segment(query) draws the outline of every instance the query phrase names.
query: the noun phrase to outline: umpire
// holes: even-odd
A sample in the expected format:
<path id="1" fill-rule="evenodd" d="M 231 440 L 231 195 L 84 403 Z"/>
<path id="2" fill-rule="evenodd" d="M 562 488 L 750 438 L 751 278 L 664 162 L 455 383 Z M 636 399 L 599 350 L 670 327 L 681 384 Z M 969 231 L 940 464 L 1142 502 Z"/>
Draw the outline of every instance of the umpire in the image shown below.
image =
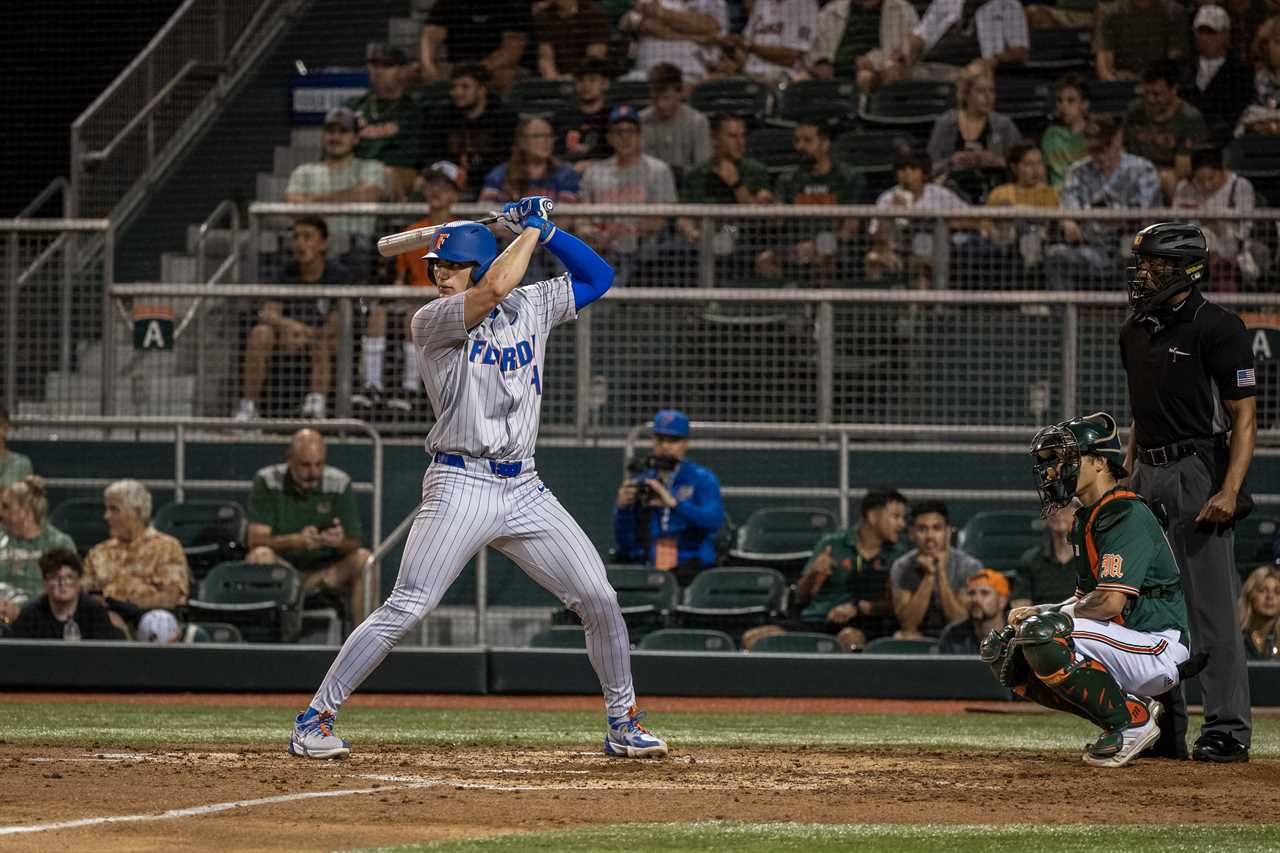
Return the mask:
<path id="1" fill-rule="evenodd" d="M 1192 750 L 1193 759 L 1218 762 L 1247 762 L 1251 731 L 1248 673 L 1235 613 L 1241 585 L 1233 557 L 1233 522 L 1245 516 L 1253 504 L 1243 488 L 1256 438 L 1256 383 L 1251 343 L 1239 316 L 1204 299 L 1199 286 L 1207 277 L 1209 258 L 1204 234 L 1194 225 L 1166 221 L 1149 226 L 1135 235 L 1129 285 L 1130 313 L 1119 335 L 1122 362 L 1126 371 L 1133 421 L 1126 458 L 1132 488 L 1166 516 L 1168 537 L 1179 564 L 1187 605 L 1192 647 L 1198 656 L 1208 654 L 1200 675 L 1205 713 L 1204 727 Z M 1169 722 L 1158 750 L 1171 757 L 1186 757 L 1187 708 L 1179 688 L 1168 694 Z"/>

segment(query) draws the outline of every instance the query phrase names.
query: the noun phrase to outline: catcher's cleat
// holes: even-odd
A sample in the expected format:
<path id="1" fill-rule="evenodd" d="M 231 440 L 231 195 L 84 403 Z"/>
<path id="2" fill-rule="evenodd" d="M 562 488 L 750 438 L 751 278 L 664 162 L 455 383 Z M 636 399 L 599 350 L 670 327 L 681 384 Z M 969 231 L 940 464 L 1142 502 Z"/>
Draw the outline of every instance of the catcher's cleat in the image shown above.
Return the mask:
<path id="1" fill-rule="evenodd" d="M 645 714 L 632 706 L 624 717 L 607 717 L 608 725 L 604 742 L 604 753 L 609 756 L 634 758 L 661 757 L 668 755 L 668 748 L 666 743 L 646 730 L 639 722 Z"/>
<path id="2" fill-rule="evenodd" d="M 304 713 L 297 716 L 288 751 L 297 756 L 319 759 L 344 758 L 349 755 L 350 750 L 347 742 L 333 733 L 332 728 L 336 717 L 331 711 L 318 712 L 313 708 L 309 708 Z"/>
<path id="3" fill-rule="evenodd" d="M 1123 766 L 1157 741 L 1160 736 L 1158 719 L 1163 709 L 1159 702 L 1151 699 L 1141 699 L 1131 696 L 1127 701 L 1131 709 L 1131 718 L 1135 721 L 1124 727 L 1107 731 L 1096 741 L 1087 747 L 1083 758 L 1084 762 L 1093 766 L 1112 768 Z"/>

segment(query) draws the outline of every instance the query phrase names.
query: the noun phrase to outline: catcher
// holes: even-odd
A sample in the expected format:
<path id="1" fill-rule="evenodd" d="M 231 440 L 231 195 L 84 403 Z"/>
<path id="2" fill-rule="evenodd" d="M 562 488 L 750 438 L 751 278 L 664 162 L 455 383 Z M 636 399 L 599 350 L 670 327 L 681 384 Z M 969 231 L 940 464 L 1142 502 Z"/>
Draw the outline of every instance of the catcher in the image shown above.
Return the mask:
<path id="1" fill-rule="evenodd" d="M 1103 728 L 1102 736 L 1086 747 L 1082 760 L 1099 767 L 1120 767 L 1158 740 L 1161 704 L 1153 699 L 1190 675 L 1186 610 L 1177 565 L 1160 524 L 1143 499 L 1117 484 L 1126 474 L 1115 420 L 1107 413 L 1098 413 L 1039 430 L 1031 446 L 1041 502 L 1046 514 L 1080 499 L 1070 535 L 1077 581 L 1075 594 L 1061 603 L 1017 608 L 1010 613 L 1008 626 L 987 636 L 980 653 L 1001 682 L 1018 694 L 1045 706 L 1075 714 Z"/>

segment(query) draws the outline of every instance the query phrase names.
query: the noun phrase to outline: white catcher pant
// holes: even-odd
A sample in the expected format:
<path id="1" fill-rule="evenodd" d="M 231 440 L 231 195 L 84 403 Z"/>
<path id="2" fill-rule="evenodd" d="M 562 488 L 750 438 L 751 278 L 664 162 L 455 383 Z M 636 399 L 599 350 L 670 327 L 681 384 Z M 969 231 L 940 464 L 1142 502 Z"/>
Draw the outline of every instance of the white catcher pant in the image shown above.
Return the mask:
<path id="1" fill-rule="evenodd" d="M 466 470 L 433 462 L 423 479 L 423 499 L 408 536 L 396 585 L 387 600 L 352 632 L 328 671 L 310 705 L 315 709 L 337 711 L 406 633 L 413 629 L 438 603 L 470 558 L 486 545 L 492 545 L 581 617 L 585 630 L 589 659 L 602 685 L 608 714 L 622 716 L 635 702 L 630 662 L 629 634 L 602 561 L 586 534 L 529 466 L 516 477 L 500 479 L 469 459 Z"/>
<path id="2" fill-rule="evenodd" d="M 1145 697 L 1159 696 L 1179 682 L 1177 667 L 1190 657 L 1189 650 L 1180 642 L 1178 630 L 1170 630 L 1154 633 L 1139 632 L 1115 623 L 1076 618 L 1071 637 L 1078 654 L 1100 662 L 1108 669 L 1123 690 Z"/>

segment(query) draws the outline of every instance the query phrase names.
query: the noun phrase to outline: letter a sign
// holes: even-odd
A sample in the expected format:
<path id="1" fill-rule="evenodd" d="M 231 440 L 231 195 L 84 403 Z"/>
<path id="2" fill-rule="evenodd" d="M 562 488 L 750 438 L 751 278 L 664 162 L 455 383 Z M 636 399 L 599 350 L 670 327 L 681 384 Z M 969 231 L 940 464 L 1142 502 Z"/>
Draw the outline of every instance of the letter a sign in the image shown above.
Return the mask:
<path id="1" fill-rule="evenodd" d="M 139 304 L 133 308 L 132 316 L 134 325 L 134 349 L 139 350 L 147 350 L 168 351 L 173 349 L 174 341 L 174 311 L 171 305 Z"/>

